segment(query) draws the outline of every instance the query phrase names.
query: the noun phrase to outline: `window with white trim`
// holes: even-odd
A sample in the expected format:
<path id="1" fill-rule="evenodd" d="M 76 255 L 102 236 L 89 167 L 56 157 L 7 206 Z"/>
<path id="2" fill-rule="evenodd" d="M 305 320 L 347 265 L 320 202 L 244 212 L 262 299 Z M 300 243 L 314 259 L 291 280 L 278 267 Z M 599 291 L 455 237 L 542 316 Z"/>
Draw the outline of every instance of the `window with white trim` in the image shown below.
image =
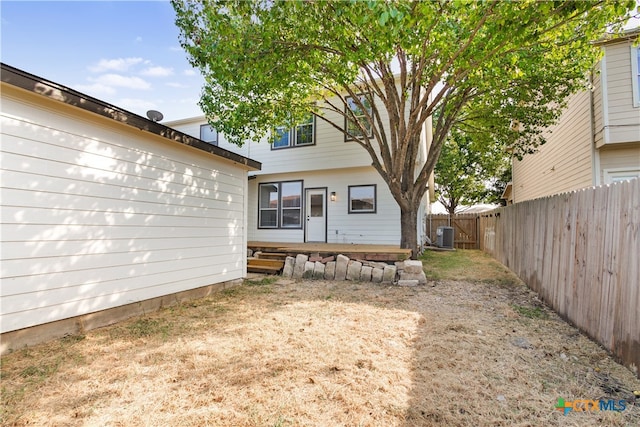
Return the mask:
<path id="1" fill-rule="evenodd" d="M 203 141 L 213 145 L 218 146 L 218 133 L 213 127 L 208 124 L 200 125 L 200 139 Z"/>
<path id="2" fill-rule="evenodd" d="M 376 213 L 376 184 L 370 185 L 360 185 L 348 186 L 348 211 L 350 214 L 355 213 Z"/>
<path id="3" fill-rule="evenodd" d="M 315 144 L 315 116 L 309 115 L 307 119 L 302 123 L 290 129 L 283 127 L 276 128 L 276 134 L 271 149 L 277 149 L 290 148 L 295 147 L 313 145 Z"/>
<path id="4" fill-rule="evenodd" d="M 289 181 L 285 182 L 263 183 L 259 184 L 259 213 L 258 228 L 271 228 L 298 229 L 302 228 L 302 181 Z"/>
<path id="5" fill-rule="evenodd" d="M 629 169 L 621 168 L 613 168 L 609 169 L 603 169 L 604 181 L 605 184 L 610 184 L 616 182 L 640 178 L 640 169 L 634 168 L 627 168 Z"/>
<path id="6" fill-rule="evenodd" d="M 352 97 L 346 97 L 346 104 L 345 108 L 351 111 L 354 117 L 351 117 L 350 111 L 345 111 L 345 140 L 362 137 L 364 135 L 360 127 L 364 128 L 368 137 L 372 137 L 373 135 L 371 124 L 366 118 L 367 114 L 371 117 L 373 113 L 373 110 L 369 98 L 366 94 L 357 94 L 357 100 Z"/>
<path id="7" fill-rule="evenodd" d="M 640 107 L 640 48 L 631 46 L 631 58 L 632 80 L 633 102 L 633 107 Z"/>

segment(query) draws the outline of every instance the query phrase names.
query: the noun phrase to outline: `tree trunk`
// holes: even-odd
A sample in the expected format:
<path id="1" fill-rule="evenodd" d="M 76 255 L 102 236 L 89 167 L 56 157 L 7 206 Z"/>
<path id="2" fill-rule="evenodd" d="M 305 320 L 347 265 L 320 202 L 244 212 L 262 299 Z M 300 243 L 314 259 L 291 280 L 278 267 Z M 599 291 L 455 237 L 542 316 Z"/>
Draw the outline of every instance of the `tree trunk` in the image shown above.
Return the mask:
<path id="1" fill-rule="evenodd" d="M 405 209 L 401 208 L 401 239 L 400 248 L 411 249 L 411 258 L 416 259 L 418 250 L 417 227 L 417 223 L 418 209 Z"/>

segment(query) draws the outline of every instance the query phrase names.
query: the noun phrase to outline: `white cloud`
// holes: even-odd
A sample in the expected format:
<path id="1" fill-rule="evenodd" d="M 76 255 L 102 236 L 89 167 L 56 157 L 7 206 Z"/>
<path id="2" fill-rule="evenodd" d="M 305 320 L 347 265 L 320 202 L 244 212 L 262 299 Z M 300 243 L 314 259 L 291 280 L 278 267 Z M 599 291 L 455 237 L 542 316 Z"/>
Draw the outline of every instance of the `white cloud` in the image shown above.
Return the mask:
<path id="1" fill-rule="evenodd" d="M 184 89 L 189 88 L 189 86 L 181 83 L 175 82 L 170 82 L 166 83 L 166 87 L 167 86 L 175 88 Z"/>
<path id="2" fill-rule="evenodd" d="M 192 76 L 196 75 L 196 74 L 195 70 L 191 69 L 187 69 L 183 71 L 183 74 L 187 76 Z"/>
<path id="3" fill-rule="evenodd" d="M 101 59 L 96 65 L 89 66 L 89 70 L 94 72 L 115 71 L 126 71 L 132 66 L 145 62 L 142 58 L 136 57 L 138 58 L 128 58 L 106 59 Z"/>
<path id="4" fill-rule="evenodd" d="M 173 69 L 173 68 L 162 67 L 160 66 L 156 66 L 154 67 L 150 67 L 144 70 L 140 73 L 142 75 L 156 77 L 165 77 L 170 76 L 174 74 Z"/>
<path id="5" fill-rule="evenodd" d="M 101 84 L 107 86 L 114 87 L 123 87 L 132 89 L 143 90 L 147 90 L 151 88 L 150 84 L 144 80 L 138 77 L 123 76 L 118 74 L 104 74 L 94 78 L 90 78 L 89 80 L 97 84 Z"/>

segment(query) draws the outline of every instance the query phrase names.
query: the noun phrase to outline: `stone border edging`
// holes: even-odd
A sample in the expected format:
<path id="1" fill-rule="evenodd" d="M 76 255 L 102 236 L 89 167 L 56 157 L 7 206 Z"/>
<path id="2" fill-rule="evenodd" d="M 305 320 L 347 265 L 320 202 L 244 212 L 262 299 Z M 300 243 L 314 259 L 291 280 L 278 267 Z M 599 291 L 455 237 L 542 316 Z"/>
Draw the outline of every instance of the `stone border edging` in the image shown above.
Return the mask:
<path id="1" fill-rule="evenodd" d="M 342 281 L 346 280 L 351 281 L 393 284 L 401 286 L 410 286 L 423 285 L 427 282 L 421 261 L 414 260 L 398 261 L 393 265 L 380 262 L 361 260 L 352 260 L 342 254 L 332 257 L 323 258 L 299 254 L 295 257 L 290 256 L 286 257 L 282 276 L 295 279 L 317 279 Z"/>

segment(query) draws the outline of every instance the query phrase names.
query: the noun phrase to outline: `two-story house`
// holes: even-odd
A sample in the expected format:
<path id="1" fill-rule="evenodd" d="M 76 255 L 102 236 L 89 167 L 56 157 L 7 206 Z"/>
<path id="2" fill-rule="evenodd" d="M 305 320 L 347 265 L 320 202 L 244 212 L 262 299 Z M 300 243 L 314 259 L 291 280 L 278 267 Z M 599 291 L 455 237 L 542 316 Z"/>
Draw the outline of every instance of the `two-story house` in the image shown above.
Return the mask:
<path id="1" fill-rule="evenodd" d="M 640 50 L 637 44 L 640 28 L 626 31 L 623 36 L 596 42 L 604 51 L 603 58 L 590 75 L 592 88 L 575 94 L 569 99 L 568 106 L 562 114 L 558 123 L 546 132 L 547 143 L 541 146 L 538 152 L 524 157 L 522 161 L 513 160 L 513 184 L 504 194 L 513 203 L 636 177 L 640 177 Z"/>
<path id="2" fill-rule="evenodd" d="M 400 210 L 385 182 L 371 165 L 372 161 L 368 153 L 354 141 L 347 140 L 344 134 L 323 120 L 310 117 L 308 121 L 290 129 L 279 129 L 274 141 L 247 141 L 242 147 L 229 143 L 224 136 L 208 125 L 205 116 L 163 123 L 170 127 L 261 162 L 262 170 L 249 173 L 248 214 L 248 237 L 249 241 L 291 243 L 314 242 L 400 245 Z M 426 193 L 418 215 L 418 242 L 425 242 L 424 217 L 428 208 L 429 195 Z M 417 161 L 421 166 L 426 161 L 427 149 L 430 139 L 430 122 L 423 133 L 421 150 Z M 342 120 L 336 115 L 334 122 Z"/>

